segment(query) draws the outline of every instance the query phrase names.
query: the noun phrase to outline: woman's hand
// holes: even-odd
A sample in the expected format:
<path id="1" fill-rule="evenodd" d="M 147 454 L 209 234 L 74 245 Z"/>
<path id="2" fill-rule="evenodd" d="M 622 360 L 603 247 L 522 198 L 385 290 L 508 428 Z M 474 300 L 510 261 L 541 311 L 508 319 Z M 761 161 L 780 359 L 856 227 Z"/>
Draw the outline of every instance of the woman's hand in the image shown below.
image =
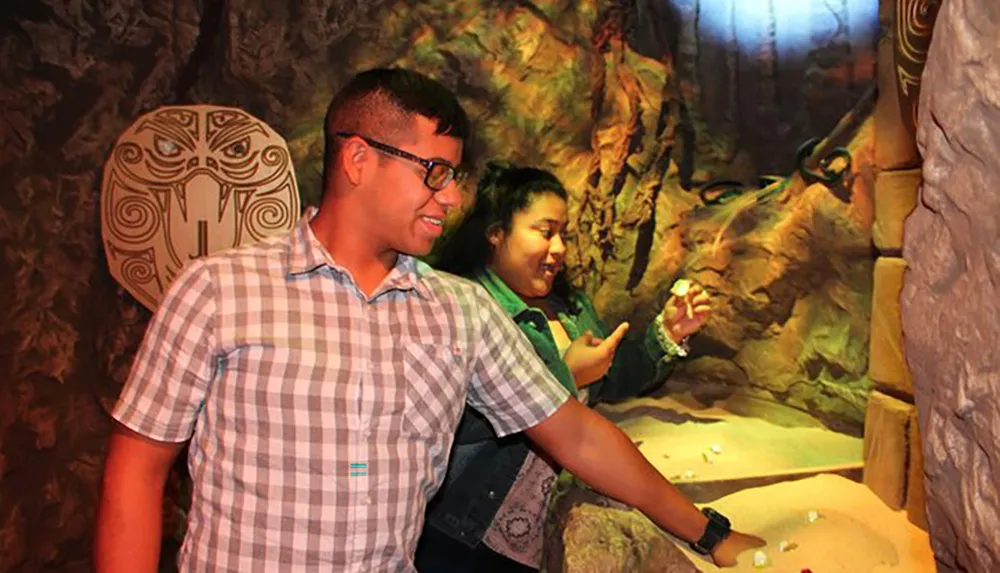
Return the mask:
<path id="1" fill-rule="evenodd" d="M 708 294 L 701 285 L 681 279 L 671 289 L 672 295 L 663 307 L 663 323 L 672 340 L 678 343 L 699 330 L 707 321 L 711 310 L 710 301 Z"/>
<path id="2" fill-rule="evenodd" d="M 591 384 L 603 378 L 612 364 L 615 352 L 629 327 L 628 322 L 620 324 L 609 337 L 602 339 L 595 337 L 588 331 L 574 340 L 564 354 L 563 358 L 573 375 L 575 383 L 578 388 Z"/>

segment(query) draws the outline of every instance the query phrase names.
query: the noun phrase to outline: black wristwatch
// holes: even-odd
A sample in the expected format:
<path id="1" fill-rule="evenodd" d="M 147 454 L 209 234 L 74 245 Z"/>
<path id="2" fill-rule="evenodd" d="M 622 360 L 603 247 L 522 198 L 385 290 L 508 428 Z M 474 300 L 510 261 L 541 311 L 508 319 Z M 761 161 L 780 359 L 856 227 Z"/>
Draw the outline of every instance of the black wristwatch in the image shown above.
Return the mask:
<path id="1" fill-rule="evenodd" d="M 731 528 L 730 521 L 720 513 L 711 508 L 707 507 L 702 509 L 702 513 L 708 518 L 708 522 L 701 538 L 696 542 L 690 543 L 690 547 L 696 552 L 703 555 L 710 555 L 713 549 L 724 539 L 729 535 Z"/>

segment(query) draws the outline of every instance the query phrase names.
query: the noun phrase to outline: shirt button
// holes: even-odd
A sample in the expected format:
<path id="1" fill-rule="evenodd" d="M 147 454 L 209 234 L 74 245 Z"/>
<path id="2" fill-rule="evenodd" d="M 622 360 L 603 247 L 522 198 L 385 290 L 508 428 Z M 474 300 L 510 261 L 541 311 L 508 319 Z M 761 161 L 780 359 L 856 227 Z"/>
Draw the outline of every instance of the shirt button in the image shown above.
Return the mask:
<path id="1" fill-rule="evenodd" d="M 372 433 L 371 430 L 366 428 L 362 432 L 362 437 L 366 439 L 370 438 Z"/>
<path id="2" fill-rule="evenodd" d="M 365 504 L 367 505 L 371 505 L 372 501 L 372 500 L 371 496 L 365 496 L 364 501 Z"/>
<path id="3" fill-rule="evenodd" d="M 495 497 L 495 492 L 492 490 L 491 489 L 488 493 L 489 500 L 490 499 L 494 499 Z"/>

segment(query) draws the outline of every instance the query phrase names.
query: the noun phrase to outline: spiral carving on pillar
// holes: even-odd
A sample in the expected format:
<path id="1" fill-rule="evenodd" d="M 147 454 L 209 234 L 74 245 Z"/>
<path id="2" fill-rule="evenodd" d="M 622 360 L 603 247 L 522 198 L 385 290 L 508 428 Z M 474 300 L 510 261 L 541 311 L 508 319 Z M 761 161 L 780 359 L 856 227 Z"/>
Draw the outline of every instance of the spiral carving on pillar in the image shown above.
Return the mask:
<path id="1" fill-rule="evenodd" d="M 917 112 L 920 89 L 920 81 L 930 44 L 934 25 L 942 0 L 897 0 L 894 35 L 894 52 L 896 73 L 898 82 L 898 95 L 904 122 L 911 135 L 916 136 Z"/>

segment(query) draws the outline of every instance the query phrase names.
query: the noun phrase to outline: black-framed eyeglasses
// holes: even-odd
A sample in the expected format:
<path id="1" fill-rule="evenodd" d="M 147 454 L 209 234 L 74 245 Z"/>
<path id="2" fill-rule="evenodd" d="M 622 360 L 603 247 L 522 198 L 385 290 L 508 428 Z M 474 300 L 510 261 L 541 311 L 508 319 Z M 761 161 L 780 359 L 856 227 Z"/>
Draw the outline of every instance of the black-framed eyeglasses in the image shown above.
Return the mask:
<path id="1" fill-rule="evenodd" d="M 337 132 L 336 135 L 345 138 L 358 137 L 377 150 L 387 154 L 419 164 L 426 169 L 424 184 L 433 191 L 439 191 L 443 189 L 459 176 L 458 170 L 450 164 L 435 160 L 428 160 L 392 146 L 385 144 L 362 135 L 349 132 Z"/>

